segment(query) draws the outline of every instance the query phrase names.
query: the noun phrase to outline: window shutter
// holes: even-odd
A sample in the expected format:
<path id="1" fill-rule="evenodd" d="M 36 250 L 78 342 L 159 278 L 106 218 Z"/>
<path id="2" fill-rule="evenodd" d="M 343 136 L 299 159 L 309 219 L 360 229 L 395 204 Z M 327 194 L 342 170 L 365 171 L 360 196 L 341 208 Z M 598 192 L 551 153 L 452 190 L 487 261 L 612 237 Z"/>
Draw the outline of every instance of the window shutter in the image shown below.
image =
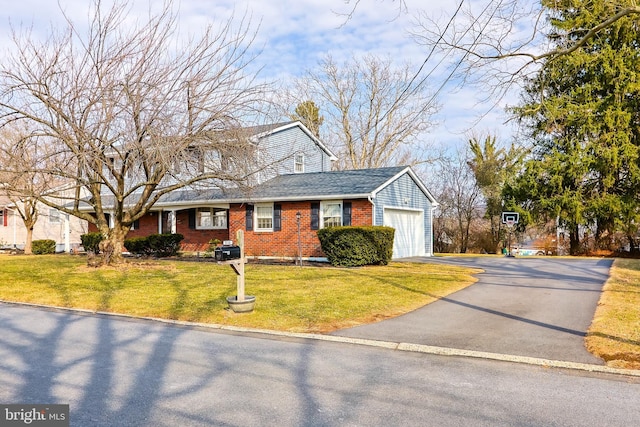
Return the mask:
<path id="1" fill-rule="evenodd" d="M 196 227 L 196 209 L 189 209 L 188 212 L 188 225 L 189 229 L 195 229 Z"/>
<path id="2" fill-rule="evenodd" d="M 282 224 L 281 223 L 281 215 L 282 209 L 281 204 L 274 204 L 273 217 L 273 231 L 281 231 Z"/>
<path id="3" fill-rule="evenodd" d="M 311 205 L 311 222 L 310 226 L 311 230 L 317 230 L 319 229 L 320 219 L 320 203 L 318 202 L 312 202 Z"/>
<path id="4" fill-rule="evenodd" d="M 252 231 L 253 229 L 253 218 L 254 206 L 252 205 L 246 205 L 246 213 L 245 217 L 246 223 L 246 230 L 248 231 Z"/>
<path id="5" fill-rule="evenodd" d="M 108 228 L 111 228 L 111 214 L 107 213 L 104 214 L 107 224 Z"/>
<path id="6" fill-rule="evenodd" d="M 343 204 L 343 208 L 342 225 L 345 226 L 351 226 L 352 207 L 352 203 L 350 202 L 344 202 Z"/>
<path id="7" fill-rule="evenodd" d="M 139 230 L 140 228 L 140 222 L 139 220 L 135 220 L 132 225 L 131 229 L 134 230 Z"/>
<path id="8" fill-rule="evenodd" d="M 9 210 L 5 209 L 3 211 L 3 226 L 5 226 L 5 228 L 8 224 L 8 211 Z"/>

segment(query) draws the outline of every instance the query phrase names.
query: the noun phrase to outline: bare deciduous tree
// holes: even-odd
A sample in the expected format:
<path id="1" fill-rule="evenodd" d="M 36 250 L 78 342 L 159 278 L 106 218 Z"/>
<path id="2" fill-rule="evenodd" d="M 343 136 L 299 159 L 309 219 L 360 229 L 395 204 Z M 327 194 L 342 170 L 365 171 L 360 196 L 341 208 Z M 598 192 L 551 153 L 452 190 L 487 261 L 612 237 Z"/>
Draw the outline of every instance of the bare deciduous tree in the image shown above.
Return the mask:
<path id="1" fill-rule="evenodd" d="M 94 224 L 105 237 L 103 251 L 114 262 L 120 258 L 125 237 L 134 221 L 144 216 L 159 198 L 170 191 L 198 183 L 217 183 L 247 179 L 246 169 L 229 167 L 234 162 L 243 167 L 245 162 L 239 157 L 250 150 L 248 141 L 235 131 L 246 117 L 255 117 L 266 89 L 246 73 L 247 67 L 253 58 L 248 51 L 254 36 L 246 19 L 224 21 L 218 30 L 208 25 L 198 37 L 181 38 L 177 31 L 177 16 L 169 0 L 158 13 L 150 12 L 148 21 L 132 26 L 129 19 L 130 7 L 127 1 L 117 1 L 107 9 L 100 0 L 94 0 L 87 29 L 67 18 L 67 27 L 60 31 L 53 29 L 46 40 L 41 41 L 29 32 L 13 31 L 14 47 L 0 63 L 0 126 L 18 122 L 32 133 L 13 154 L 39 153 L 33 173 L 65 184 L 76 191 L 72 199 L 53 199 L 35 194 L 30 195 L 42 202 Z M 89 195 L 86 208 L 81 201 L 81 191 Z M 111 228 L 106 214 L 113 218 Z"/>
<path id="2" fill-rule="evenodd" d="M 26 230 L 24 253 L 28 255 L 32 254 L 33 230 L 39 218 L 38 201 L 38 196 L 44 196 L 50 192 L 53 182 L 49 179 L 45 179 L 39 174 L 35 172 L 38 162 L 46 162 L 46 158 L 42 159 L 37 158 L 37 152 L 23 150 L 29 136 L 27 132 L 13 126 L 0 129 L 0 194 L 6 197 L 13 205 L 14 210 L 22 220 Z"/>
<path id="3" fill-rule="evenodd" d="M 480 189 L 476 184 L 473 173 L 466 161 L 466 153 L 459 152 L 456 156 L 440 158 L 430 172 L 429 186 L 434 192 L 439 203 L 439 207 L 434 216 L 434 232 L 441 241 L 434 242 L 442 248 L 448 246 L 451 250 L 465 253 L 471 248 L 473 225 L 483 216 L 482 195 Z"/>
<path id="4" fill-rule="evenodd" d="M 550 46 L 549 41 L 556 29 L 548 23 L 555 18 L 553 1 L 507 0 L 486 0 L 482 2 L 472 2 L 468 0 L 459 0 L 454 13 L 445 20 L 434 19 L 425 12 L 416 12 L 417 26 L 411 31 L 415 39 L 429 49 L 436 49 L 443 56 L 451 59 L 456 74 L 464 83 L 473 80 L 489 91 L 489 97 L 500 97 L 509 91 L 513 84 L 534 73 L 547 61 L 560 56 L 570 54 L 583 46 L 598 33 L 626 17 L 640 14 L 640 9 L 635 0 L 603 0 L 599 11 L 601 15 L 594 25 L 579 29 L 572 29 L 576 35 L 571 42 L 560 46 Z M 589 7 L 588 2 L 574 5 L 578 8 Z"/>
<path id="5" fill-rule="evenodd" d="M 361 169 L 413 163 L 420 159 L 426 143 L 418 137 L 432 125 L 432 115 L 438 110 L 435 101 L 424 85 L 418 88 L 410 86 L 411 76 L 410 67 L 395 68 L 389 59 L 383 59 L 370 55 L 360 59 L 354 58 L 340 65 L 330 56 L 324 59 L 317 70 L 310 71 L 298 82 L 296 103 L 311 99 L 317 103 L 324 118 L 322 138 L 336 153 L 342 162 L 336 166 L 342 169 Z"/>

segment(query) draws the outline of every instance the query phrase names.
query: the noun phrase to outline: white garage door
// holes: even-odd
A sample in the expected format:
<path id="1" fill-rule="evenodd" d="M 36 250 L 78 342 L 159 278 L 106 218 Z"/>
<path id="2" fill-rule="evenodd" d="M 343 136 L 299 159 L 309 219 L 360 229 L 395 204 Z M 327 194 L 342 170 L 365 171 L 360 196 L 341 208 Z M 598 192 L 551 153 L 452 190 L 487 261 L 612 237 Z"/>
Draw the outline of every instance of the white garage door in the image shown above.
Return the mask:
<path id="1" fill-rule="evenodd" d="M 394 227 L 395 231 L 393 254 L 394 259 L 399 258 L 424 255 L 425 251 L 425 239 L 424 230 L 423 211 L 415 211 L 384 208 L 384 226 Z"/>

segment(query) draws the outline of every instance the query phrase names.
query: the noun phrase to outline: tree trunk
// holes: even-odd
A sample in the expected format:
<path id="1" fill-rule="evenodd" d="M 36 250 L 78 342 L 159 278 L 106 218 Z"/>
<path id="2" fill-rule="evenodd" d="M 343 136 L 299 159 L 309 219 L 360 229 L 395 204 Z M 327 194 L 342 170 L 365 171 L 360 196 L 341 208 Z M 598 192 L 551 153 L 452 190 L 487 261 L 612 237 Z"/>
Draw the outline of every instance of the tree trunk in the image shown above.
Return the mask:
<path id="1" fill-rule="evenodd" d="M 100 242 L 99 247 L 102 259 L 104 265 L 114 265 L 123 262 L 123 258 L 122 254 L 125 249 L 124 243 L 128 230 L 129 229 L 124 230 L 120 227 L 116 227 L 109 230 L 107 238 Z"/>
<path id="2" fill-rule="evenodd" d="M 628 234 L 627 237 L 629 244 L 630 253 L 632 254 L 636 254 L 638 251 L 638 246 L 635 237 L 632 235 Z"/>
<path id="3" fill-rule="evenodd" d="M 569 248 L 570 255 L 579 255 L 580 253 L 580 240 L 578 230 L 578 226 L 576 225 L 577 226 L 572 226 L 569 234 L 570 240 L 570 250 Z"/>
<path id="4" fill-rule="evenodd" d="M 32 248 L 33 230 L 33 226 L 29 227 L 27 227 L 26 237 L 24 250 L 24 254 L 27 255 L 32 255 Z"/>

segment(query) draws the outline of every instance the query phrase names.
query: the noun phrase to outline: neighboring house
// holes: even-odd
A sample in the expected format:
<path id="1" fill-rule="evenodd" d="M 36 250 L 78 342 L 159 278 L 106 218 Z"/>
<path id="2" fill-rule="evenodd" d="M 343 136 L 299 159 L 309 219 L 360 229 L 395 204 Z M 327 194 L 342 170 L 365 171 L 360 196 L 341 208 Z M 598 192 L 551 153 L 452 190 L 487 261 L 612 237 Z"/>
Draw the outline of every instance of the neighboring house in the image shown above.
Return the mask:
<path id="1" fill-rule="evenodd" d="M 269 157 L 270 169 L 262 172 L 259 180 L 248 190 L 233 188 L 207 190 L 186 188 L 175 191 L 161 198 L 147 215 L 135 223 L 128 236 L 133 237 L 159 233 L 178 233 L 184 235 L 182 249 L 186 251 L 206 251 L 211 240 L 234 240 L 237 229 L 245 230 L 245 252 L 248 257 L 284 259 L 295 259 L 298 255 L 299 242 L 302 257 L 311 260 L 326 260 L 317 237 L 317 230 L 328 226 L 351 225 L 386 225 L 396 229 L 393 258 L 433 254 L 432 223 L 432 211 L 438 204 L 409 166 L 343 171 L 331 171 L 331 163 L 337 158 L 298 121 L 256 129 L 255 139 L 262 159 Z M 90 225 L 90 231 L 95 231 L 95 227 Z"/>
<path id="2" fill-rule="evenodd" d="M 69 252 L 77 250 L 80 246 L 80 235 L 87 232 L 87 222 L 59 211 L 39 202 L 38 207 L 38 218 L 33 231 L 32 240 L 52 239 L 56 241 L 56 252 Z M 24 249 L 26 241 L 27 231 L 23 221 L 14 203 L 6 197 L 0 197 L 0 248 L 5 249 Z"/>

